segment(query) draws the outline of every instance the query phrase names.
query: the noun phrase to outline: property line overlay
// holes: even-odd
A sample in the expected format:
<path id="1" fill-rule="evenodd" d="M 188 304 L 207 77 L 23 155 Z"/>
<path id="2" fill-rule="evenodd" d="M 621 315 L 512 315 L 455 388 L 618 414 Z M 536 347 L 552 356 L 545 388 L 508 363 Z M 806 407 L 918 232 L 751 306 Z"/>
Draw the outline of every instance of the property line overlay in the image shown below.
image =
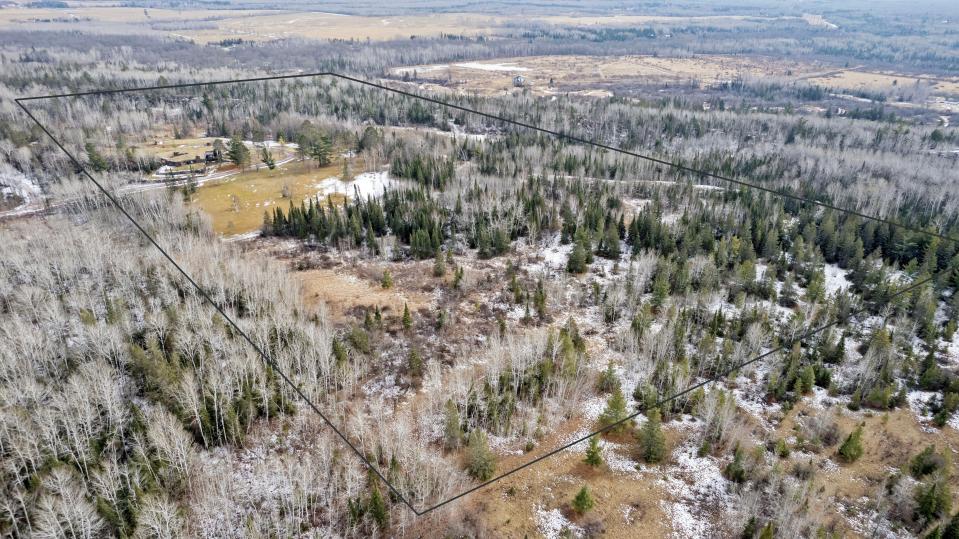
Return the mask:
<path id="1" fill-rule="evenodd" d="M 386 85 L 333 72 L 316 72 L 130 88 L 96 90 L 15 98 L 14 100 L 27 116 L 69 159 L 77 168 L 133 226 L 190 284 L 204 300 L 210 304 L 253 349 L 267 368 L 275 372 L 309 408 L 319 416 L 365 465 L 408 509 L 418 516 L 427 514 L 587 440 L 593 436 L 602 434 L 643 414 L 638 411 L 620 420 L 563 445 L 427 508 L 419 510 L 401 493 L 367 457 L 318 407 L 279 366 L 275 359 L 264 351 L 225 311 L 212 297 L 156 240 L 124 207 L 116 196 L 110 193 L 28 108 L 26 103 L 41 100 L 127 93 L 319 77 L 331 77 L 374 88 L 553 136 L 580 144 L 659 164 L 680 171 L 767 193 L 771 195 L 817 206 L 947 241 L 955 242 L 959 240 L 936 231 L 925 230 L 887 219 L 839 207 L 829 203 L 699 169 L 661 158 L 621 149 L 566 133 L 545 128 L 447 102 L 431 97 L 390 87 Z M 775 348 L 732 366 L 655 403 L 652 407 L 660 407 L 709 384 L 723 379 L 742 368 L 780 353 L 805 340 L 867 311 L 869 306 L 863 306 L 830 322 L 808 330 Z M 934 281 L 942 271 L 889 294 L 878 306 L 886 305 L 894 299 Z"/>

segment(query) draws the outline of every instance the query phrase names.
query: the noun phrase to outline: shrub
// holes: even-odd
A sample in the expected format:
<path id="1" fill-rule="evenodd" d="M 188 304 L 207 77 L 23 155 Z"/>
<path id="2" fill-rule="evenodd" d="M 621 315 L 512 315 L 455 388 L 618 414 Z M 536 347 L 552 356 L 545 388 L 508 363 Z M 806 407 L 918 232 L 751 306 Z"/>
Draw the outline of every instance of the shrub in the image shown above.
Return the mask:
<path id="1" fill-rule="evenodd" d="M 944 456 L 936 453 L 934 445 L 930 445 L 914 457 L 910 463 L 910 473 L 914 478 L 919 479 L 927 475 L 937 471 L 945 467 L 946 463 Z"/>

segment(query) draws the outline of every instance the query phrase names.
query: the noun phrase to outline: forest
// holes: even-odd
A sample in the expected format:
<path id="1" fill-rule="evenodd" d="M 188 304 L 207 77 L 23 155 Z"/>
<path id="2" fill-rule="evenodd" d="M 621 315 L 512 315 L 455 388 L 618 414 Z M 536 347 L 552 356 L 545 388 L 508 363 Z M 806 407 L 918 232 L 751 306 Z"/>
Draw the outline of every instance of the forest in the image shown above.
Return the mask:
<path id="1" fill-rule="evenodd" d="M 518 87 L 491 95 L 445 89 L 442 77 L 389 75 L 394 67 L 541 55 L 728 54 L 796 56 L 945 74 L 956 66 L 950 31 L 927 19 L 921 47 L 892 8 L 874 15 L 826 13 L 843 31 L 833 35 L 800 21 L 635 26 L 508 24 L 497 38 L 455 36 L 372 42 L 294 39 L 216 46 L 159 38 L 8 29 L 0 51 L 0 83 L 4 97 L 228 79 L 295 69 L 344 71 L 388 89 L 327 76 L 52 98 L 23 103 L 142 228 L 133 225 L 50 138 L 5 98 L 0 106 L 0 246 L 0 533 L 16 537 L 421 537 L 637 537 L 959 537 L 959 488 L 953 455 L 959 448 L 959 214 L 955 149 L 959 140 L 949 116 L 925 102 L 896 107 L 894 94 L 859 90 L 860 108 L 849 108 L 848 88 L 746 77 L 716 85 L 623 84 L 605 97 Z M 208 145 L 208 171 L 185 182 L 160 179 L 166 146 Z M 249 211 L 260 225 L 250 234 L 219 234 L 216 222 Z M 799 28 L 815 37 L 799 52 L 780 35 Z M 448 504 L 442 503 L 505 473 L 511 474 Z M 213 211 L 213 198 L 226 192 L 229 209 Z M 53 48 L 40 44 L 52 34 L 64 38 Z"/>

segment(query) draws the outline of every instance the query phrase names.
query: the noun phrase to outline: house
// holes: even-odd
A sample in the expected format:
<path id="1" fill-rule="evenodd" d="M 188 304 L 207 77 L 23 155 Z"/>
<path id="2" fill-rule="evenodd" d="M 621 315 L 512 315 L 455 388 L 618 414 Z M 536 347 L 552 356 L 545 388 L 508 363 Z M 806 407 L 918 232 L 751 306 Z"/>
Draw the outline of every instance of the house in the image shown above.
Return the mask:
<path id="1" fill-rule="evenodd" d="M 170 158 L 160 158 L 161 164 L 166 166 L 177 167 L 188 165 L 201 164 L 205 164 L 208 160 L 198 155 L 190 156 L 184 152 L 176 152 L 175 150 Z"/>

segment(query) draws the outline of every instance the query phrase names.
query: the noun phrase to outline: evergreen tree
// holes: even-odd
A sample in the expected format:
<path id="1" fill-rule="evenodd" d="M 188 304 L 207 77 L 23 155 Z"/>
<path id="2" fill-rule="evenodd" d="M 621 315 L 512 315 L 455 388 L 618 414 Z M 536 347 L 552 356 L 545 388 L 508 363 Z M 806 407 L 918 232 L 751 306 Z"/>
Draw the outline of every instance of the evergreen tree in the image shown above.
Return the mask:
<path id="1" fill-rule="evenodd" d="M 347 351 L 340 340 L 341 339 L 336 338 L 332 338 L 332 352 L 338 366 L 342 366 L 346 364 L 348 357 Z"/>
<path id="2" fill-rule="evenodd" d="M 261 152 L 261 161 L 271 170 L 275 169 L 276 165 L 274 156 L 273 156 L 271 151 L 264 145 Z"/>
<path id="3" fill-rule="evenodd" d="M 612 362 L 608 362 L 606 370 L 601 373 L 598 384 L 598 389 L 603 392 L 611 392 L 618 389 L 621 389 L 621 383 L 614 370 Z"/>
<path id="4" fill-rule="evenodd" d="M 599 441 L 599 437 L 595 435 L 589 438 L 589 444 L 586 450 L 586 454 L 584 462 L 593 467 L 601 466 L 603 464 L 602 451 Z"/>
<path id="5" fill-rule="evenodd" d="M 849 463 L 854 462 L 860 458 L 864 452 L 861 441 L 863 430 L 862 426 L 860 425 L 849 435 L 840 447 L 838 453 L 843 460 Z"/>
<path id="6" fill-rule="evenodd" d="M 92 143 L 89 142 L 85 144 L 85 149 L 88 159 L 88 166 L 95 172 L 101 172 L 107 170 L 108 166 L 108 162 Z"/>
<path id="7" fill-rule="evenodd" d="M 583 273 L 587 270 L 586 255 L 585 251 L 580 243 L 575 243 L 570 253 L 567 263 L 567 270 L 569 273 L 578 274 Z"/>
<path id="8" fill-rule="evenodd" d="M 462 444 L 463 434 L 460 418 L 457 407 L 452 400 L 447 400 L 444 412 L 444 444 L 449 449 L 453 449 L 457 448 Z"/>
<path id="9" fill-rule="evenodd" d="M 389 521 L 389 513 L 385 501 L 380 492 L 378 487 L 374 485 L 372 491 L 368 505 L 368 513 L 379 529 L 384 530 L 388 529 Z"/>
<path id="10" fill-rule="evenodd" d="M 946 457 L 937 453 L 934 445 L 929 445 L 911 460 L 909 469 L 912 476 L 917 479 L 924 477 L 946 467 L 947 463 Z"/>
<path id="11" fill-rule="evenodd" d="M 616 388 L 609 398 L 605 409 L 599 418 L 600 428 L 608 426 L 623 420 L 627 417 L 626 406 L 626 400 L 620 388 Z M 625 421 L 608 430 L 614 433 L 623 432 L 629 425 Z"/>
<path id="12" fill-rule="evenodd" d="M 652 307 L 657 311 L 663 307 L 669 296 L 670 287 L 668 270 L 665 271 L 657 269 L 656 275 L 654 279 L 651 302 Z"/>
<path id="13" fill-rule="evenodd" d="M 738 483 L 743 483 L 746 479 L 746 471 L 744 463 L 745 458 L 745 454 L 741 447 L 737 444 L 734 450 L 734 459 L 724 468 L 723 473 L 728 480 Z"/>
<path id="14" fill-rule="evenodd" d="M 609 226 L 606 230 L 597 252 L 601 256 L 605 258 L 615 260 L 619 259 L 621 252 L 619 235 L 615 227 Z"/>
<path id="15" fill-rule="evenodd" d="M 546 317 L 546 294 L 544 285 L 542 279 L 538 280 L 536 289 L 533 296 L 533 304 L 539 319 L 543 321 Z"/>
<path id="16" fill-rule="evenodd" d="M 581 515 L 584 514 L 595 506 L 595 501 L 585 485 L 584 485 L 574 498 L 572 504 L 574 510 Z"/>
<path id="17" fill-rule="evenodd" d="M 918 486 L 916 490 L 915 497 L 917 508 L 917 513 L 922 517 L 925 522 L 929 522 L 949 513 L 951 509 L 952 498 L 951 491 L 947 478 L 940 476 Z"/>
<path id="18" fill-rule="evenodd" d="M 242 141 L 236 136 L 234 136 L 229 143 L 227 155 L 229 160 L 239 168 L 245 168 L 250 162 L 250 151 Z"/>
<path id="19" fill-rule="evenodd" d="M 469 441 L 467 451 L 467 460 L 468 470 L 471 476 L 481 481 L 485 481 L 494 475 L 495 467 L 495 457 L 489 448 L 488 437 L 484 431 L 477 429 L 469 433 Z"/>
<path id="20" fill-rule="evenodd" d="M 661 428 L 661 414 L 659 408 L 654 408 L 646 412 L 647 417 L 647 421 L 642 427 L 639 434 L 639 440 L 643 459 L 648 463 L 657 463 L 662 461 L 666 454 L 666 448 L 665 437 Z"/>
<path id="21" fill-rule="evenodd" d="M 422 377 L 423 363 L 422 357 L 415 348 L 410 351 L 408 358 L 408 369 L 411 377 L 416 378 Z"/>
<path id="22" fill-rule="evenodd" d="M 442 250 L 437 250 L 434 262 L 433 269 L 433 273 L 434 277 L 441 277 L 445 276 L 446 270 L 446 266 L 443 255 Z"/>
<path id="23" fill-rule="evenodd" d="M 393 280 L 390 270 L 386 269 L 383 274 L 381 282 L 382 289 L 388 289 L 392 288 L 393 284 Z"/>
<path id="24" fill-rule="evenodd" d="M 411 313 L 408 307 L 408 304 L 404 304 L 404 311 L 402 317 L 402 324 L 404 329 L 411 330 L 413 322 Z"/>

